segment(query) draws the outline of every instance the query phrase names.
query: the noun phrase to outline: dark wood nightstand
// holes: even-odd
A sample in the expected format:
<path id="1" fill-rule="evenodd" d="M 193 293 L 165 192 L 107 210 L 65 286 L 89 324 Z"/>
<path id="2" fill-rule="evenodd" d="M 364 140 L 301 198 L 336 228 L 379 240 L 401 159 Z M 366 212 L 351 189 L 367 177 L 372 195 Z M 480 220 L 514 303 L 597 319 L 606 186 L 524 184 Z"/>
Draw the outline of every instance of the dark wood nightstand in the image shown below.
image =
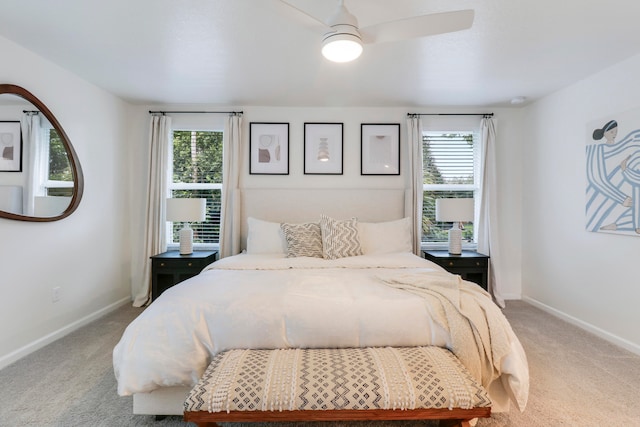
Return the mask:
<path id="1" fill-rule="evenodd" d="M 478 253 L 474 251 L 462 251 L 462 255 L 455 255 L 449 254 L 447 250 L 422 250 L 423 254 L 425 258 L 441 266 L 451 273 L 460 275 L 462 279 L 476 283 L 486 290 L 488 289 L 488 274 L 489 256 Z"/>
<path id="2" fill-rule="evenodd" d="M 216 260 L 218 251 L 195 251 L 189 255 L 180 255 L 179 251 L 168 251 L 151 257 L 152 263 L 152 300 L 155 300 L 162 292 L 180 282 L 201 273 L 202 269 Z"/>

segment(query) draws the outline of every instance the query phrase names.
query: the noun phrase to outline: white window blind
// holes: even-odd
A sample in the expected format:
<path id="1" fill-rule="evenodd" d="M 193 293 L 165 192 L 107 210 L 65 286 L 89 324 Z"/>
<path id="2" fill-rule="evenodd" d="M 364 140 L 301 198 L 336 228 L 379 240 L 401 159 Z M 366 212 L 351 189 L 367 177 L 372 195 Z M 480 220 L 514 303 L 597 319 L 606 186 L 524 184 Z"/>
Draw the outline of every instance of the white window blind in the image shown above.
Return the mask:
<path id="1" fill-rule="evenodd" d="M 423 243 L 434 244 L 447 242 L 449 229 L 452 223 L 443 223 L 435 221 L 435 200 L 439 198 L 474 198 L 479 186 L 477 179 L 480 162 L 480 155 L 477 140 L 477 133 L 466 131 L 448 131 L 430 132 L 423 133 L 423 228 L 422 239 Z M 463 245 L 467 247 L 473 246 L 474 240 L 474 233 L 473 224 L 468 223 L 464 225 L 463 236 Z"/>

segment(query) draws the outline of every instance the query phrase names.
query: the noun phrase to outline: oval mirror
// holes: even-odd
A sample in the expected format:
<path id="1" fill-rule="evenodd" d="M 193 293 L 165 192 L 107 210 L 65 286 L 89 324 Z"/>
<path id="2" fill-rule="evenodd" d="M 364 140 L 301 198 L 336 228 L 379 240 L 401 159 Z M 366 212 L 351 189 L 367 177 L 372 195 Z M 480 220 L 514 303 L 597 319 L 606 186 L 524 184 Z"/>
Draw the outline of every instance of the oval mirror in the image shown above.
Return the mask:
<path id="1" fill-rule="evenodd" d="M 83 192 L 83 173 L 76 154 L 64 130 L 50 110 L 34 95 L 22 87 L 9 84 L 0 84 L 0 217 L 17 220 L 43 222 L 63 219 L 75 211 L 80 202 Z"/>

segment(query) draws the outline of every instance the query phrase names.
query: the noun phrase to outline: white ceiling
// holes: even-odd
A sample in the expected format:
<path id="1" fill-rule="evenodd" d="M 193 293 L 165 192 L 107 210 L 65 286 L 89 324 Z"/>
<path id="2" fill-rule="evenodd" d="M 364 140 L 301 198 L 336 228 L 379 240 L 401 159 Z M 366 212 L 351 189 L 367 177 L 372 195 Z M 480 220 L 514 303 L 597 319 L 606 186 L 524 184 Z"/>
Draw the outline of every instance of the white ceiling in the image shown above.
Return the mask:
<path id="1" fill-rule="evenodd" d="M 640 0 L 345 0 L 345 5 L 358 18 L 360 27 L 421 14 L 475 8 L 475 22 L 470 30 L 399 42 L 365 46 L 364 54 L 353 63 L 335 65 L 320 55 L 321 33 L 301 15 L 278 0 L 1 0 L 0 34 L 132 103 L 203 103 L 236 106 L 469 106 L 474 107 L 507 106 L 511 97 L 525 96 L 532 101 L 640 52 Z M 335 8 L 336 0 L 287 0 L 315 16 L 328 17 Z"/>

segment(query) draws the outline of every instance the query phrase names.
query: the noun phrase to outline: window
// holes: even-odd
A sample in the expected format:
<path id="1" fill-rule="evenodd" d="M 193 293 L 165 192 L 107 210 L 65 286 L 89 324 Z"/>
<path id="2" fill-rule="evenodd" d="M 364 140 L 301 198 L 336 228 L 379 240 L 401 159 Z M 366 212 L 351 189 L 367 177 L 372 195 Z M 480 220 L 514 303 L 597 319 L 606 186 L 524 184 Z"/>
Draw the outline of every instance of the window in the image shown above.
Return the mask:
<path id="1" fill-rule="evenodd" d="M 179 130 L 173 130 L 173 141 L 170 160 L 172 178 L 169 187 L 172 197 L 207 198 L 206 221 L 192 224 L 194 248 L 214 245 L 219 243 L 222 180 L 222 161 L 223 131 Z M 168 234 L 167 241 L 168 245 L 179 245 L 178 231 L 182 228 L 182 223 L 172 223 L 168 228 Z"/>
<path id="2" fill-rule="evenodd" d="M 439 198 L 474 198 L 480 189 L 478 179 L 479 175 L 480 155 L 479 145 L 476 132 L 464 131 L 443 131 L 433 132 L 423 132 L 423 211 L 422 220 L 423 224 L 422 241 L 425 246 L 439 246 L 448 241 L 448 230 L 452 227 L 451 223 L 437 222 L 435 218 L 435 200 Z M 463 247 L 471 248 L 475 246 L 473 223 L 465 223 L 463 231 Z"/>
<path id="3" fill-rule="evenodd" d="M 47 131 L 49 145 L 45 148 L 48 152 L 44 158 L 48 158 L 48 164 L 46 176 L 43 184 L 45 196 L 61 196 L 72 197 L 74 189 L 74 179 L 68 154 L 56 130 L 50 127 Z"/>

